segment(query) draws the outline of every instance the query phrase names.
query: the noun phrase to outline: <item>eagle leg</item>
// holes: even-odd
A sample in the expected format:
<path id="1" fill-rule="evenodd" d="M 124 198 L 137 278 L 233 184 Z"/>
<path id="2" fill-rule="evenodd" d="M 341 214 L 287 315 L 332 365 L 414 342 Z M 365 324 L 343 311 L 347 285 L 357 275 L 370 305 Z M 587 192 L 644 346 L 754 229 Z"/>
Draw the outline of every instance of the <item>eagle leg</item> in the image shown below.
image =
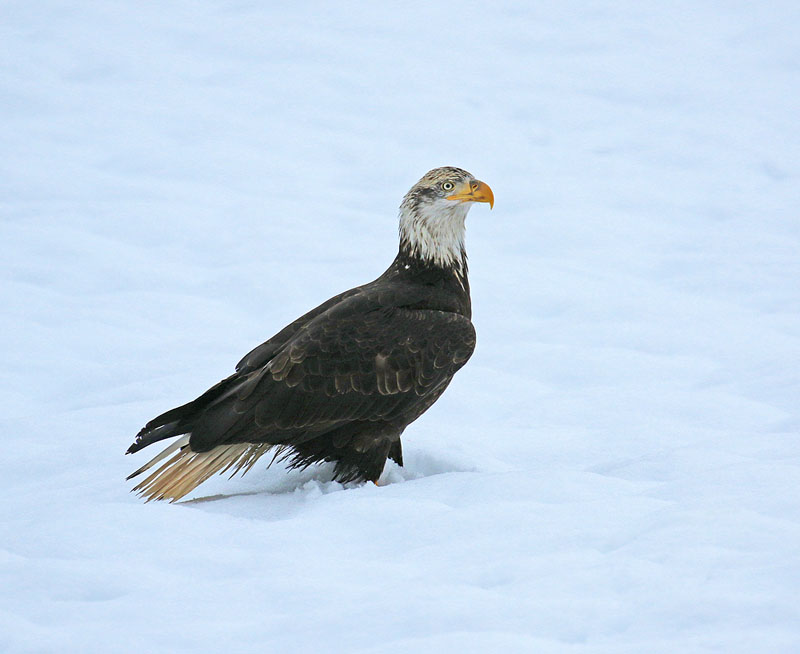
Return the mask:
<path id="1" fill-rule="evenodd" d="M 393 442 L 389 451 L 388 457 L 400 466 L 403 467 L 403 461 L 402 446 L 401 441 L 399 438 L 394 442 Z"/>

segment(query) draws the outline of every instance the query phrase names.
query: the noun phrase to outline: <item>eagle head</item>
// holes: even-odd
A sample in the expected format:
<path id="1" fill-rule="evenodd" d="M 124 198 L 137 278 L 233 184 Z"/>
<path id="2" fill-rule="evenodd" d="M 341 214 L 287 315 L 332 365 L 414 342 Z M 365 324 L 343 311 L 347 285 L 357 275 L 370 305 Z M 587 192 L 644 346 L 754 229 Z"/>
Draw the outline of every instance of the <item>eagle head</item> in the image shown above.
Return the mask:
<path id="1" fill-rule="evenodd" d="M 465 244 L 465 220 L 468 212 L 474 202 L 488 202 L 492 208 L 494 199 L 491 188 L 465 170 L 453 167 L 440 167 L 427 172 L 406 194 L 400 206 L 400 246 L 410 255 L 442 267 L 453 267 L 465 272 L 466 261 Z"/>

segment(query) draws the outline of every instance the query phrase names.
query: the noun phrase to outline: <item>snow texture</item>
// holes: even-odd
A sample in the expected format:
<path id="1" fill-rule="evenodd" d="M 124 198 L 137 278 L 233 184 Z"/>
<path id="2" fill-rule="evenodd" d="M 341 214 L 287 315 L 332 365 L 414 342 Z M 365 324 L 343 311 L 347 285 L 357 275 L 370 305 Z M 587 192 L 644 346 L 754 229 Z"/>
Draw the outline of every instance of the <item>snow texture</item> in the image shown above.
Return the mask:
<path id="1" fill-rule="evenodd" d="M 0 7 L 1 405 L 0 651 L 12 653 L 309 652 L 530 652 L 559 654 L 800 651 L 800 46 L 800 3 L 767 1 L 463 3 L 75 2 L 7 0 Z M 380 275 L 396 253 L 397 208 L 404 193 L 428 168 L 460 166 L 492 185 L 496 207 L 475 206 L 467 222 L 478 349 L 438 404 L 404 434 L 407 466 L 386 468 L 383 486 L 339 486 L 325 466 L 298 472 L 260 465 L 242 479 L 215 478 L 179 504 L 141 503 L 123 478 L 150 455 L 122 456 L 138 429 L 155 414 L 189 400 L 229 373 L 240 356 L 329 295 Z"/>

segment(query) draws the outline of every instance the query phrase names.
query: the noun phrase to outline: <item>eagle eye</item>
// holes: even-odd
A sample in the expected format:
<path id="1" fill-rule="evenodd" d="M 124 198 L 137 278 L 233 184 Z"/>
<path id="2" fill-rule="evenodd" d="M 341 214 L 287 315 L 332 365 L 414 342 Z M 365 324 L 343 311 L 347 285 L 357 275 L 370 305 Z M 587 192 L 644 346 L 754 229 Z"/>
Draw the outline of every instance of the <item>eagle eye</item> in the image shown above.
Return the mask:
<path id="1" fill-rule="evenodd" d="M 450 191 L 454 189 L 454 183 L 448 181 L 441 184 L 442 188 L 445 191 Z"/>

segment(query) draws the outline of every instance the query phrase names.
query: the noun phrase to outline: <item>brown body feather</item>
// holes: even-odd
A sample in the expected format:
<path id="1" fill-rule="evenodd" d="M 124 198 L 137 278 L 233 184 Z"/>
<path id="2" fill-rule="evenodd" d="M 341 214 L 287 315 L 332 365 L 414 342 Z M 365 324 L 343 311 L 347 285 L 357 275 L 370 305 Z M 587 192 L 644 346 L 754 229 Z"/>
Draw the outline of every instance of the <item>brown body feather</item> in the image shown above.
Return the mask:
<path id="1" fill-rule="evenodd" d="M 424 258 L 401 237 L 400 253 L 386 272 L 374 281 L 334 297 L 295 321 L 244 357 L 233 374 L 190 403 L 165 413 L 146 424 L 129 449 L 129 454 L 162 439 L 184 435 L 128 478 L 151 471 L 134 489 L 149 499 L 179 499 L 217 472 L 246 472 L 268 451 L 287 460 L 290 466 L 303 467 L 322 460 L 335 462 L 334 478 L 341 481 L 378 480 L 388 456 L 402 464 L 401 433 L 433 404 L 474 351 L 475 340 L 464 251 L 460 251 L 458 265 L 444 265 L 438 260 Z M 469 174 L 457 169 L 441 169 L 455 179 Z M 421 194 L 419 202 L 429 202 L 429 195 Z"/>

